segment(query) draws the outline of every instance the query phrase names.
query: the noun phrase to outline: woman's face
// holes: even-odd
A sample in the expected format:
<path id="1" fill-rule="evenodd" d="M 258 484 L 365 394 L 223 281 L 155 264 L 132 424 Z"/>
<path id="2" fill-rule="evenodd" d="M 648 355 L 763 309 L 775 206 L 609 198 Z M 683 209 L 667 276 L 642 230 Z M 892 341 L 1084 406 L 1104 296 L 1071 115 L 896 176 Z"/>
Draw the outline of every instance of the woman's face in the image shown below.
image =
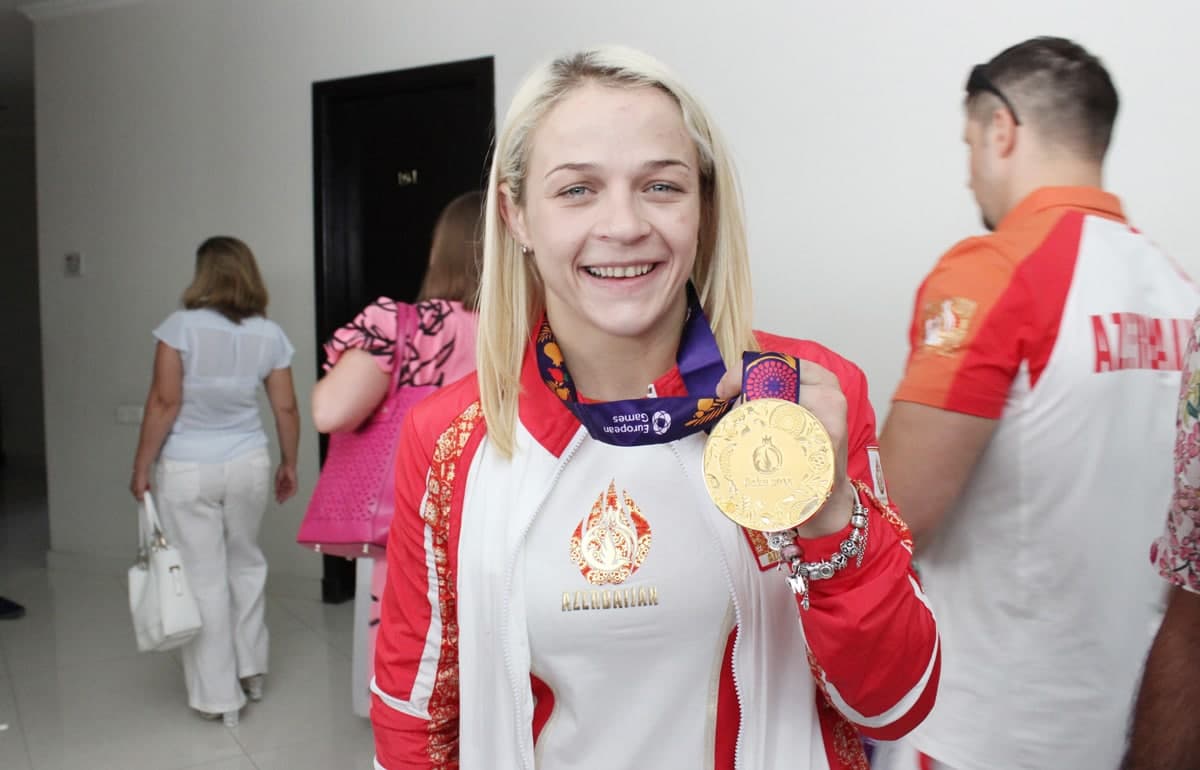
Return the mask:
<path id="1" fill-rule="evenodd" d="M 543 283 L 547 313 L 558 337 L 597 340 L 604 336 L 637 339 L 667 332 L 663 325 L 677 323 L 682 316 L 683 288 L 691 274 L 696 255 L 701 212 L 700 176 L 697 150 L 684 125 L 680 109 L 671 97 L 655 87 L 617 88 L 590 83 L 568 94 L 545 116 L 532 135 L 523 206 L 515 207 L 505 194 L 506 221 L 519 241 L 530 249 Z"/>

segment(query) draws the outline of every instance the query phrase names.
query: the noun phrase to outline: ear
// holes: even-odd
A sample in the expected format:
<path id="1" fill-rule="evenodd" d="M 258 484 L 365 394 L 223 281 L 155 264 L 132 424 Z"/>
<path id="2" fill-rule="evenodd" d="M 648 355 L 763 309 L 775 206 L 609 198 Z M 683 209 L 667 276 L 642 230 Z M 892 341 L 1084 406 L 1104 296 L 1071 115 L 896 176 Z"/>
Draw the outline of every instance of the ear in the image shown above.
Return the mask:
<path id="1" fill-rule="evenodd" d="M 1008 158 L 1015 152 L 1017 137 L 1017 127 L 1012 114 L 1008 109 L 999 108 L 993 111 L 990 125 L 993 143 L 999 156 L 1003 158 Z"/>
<path id="2" fill-rule="evenodd" d="M 512 190 L 506 181 L 499 186 L 499 192 L 500 214 L 507 228 L 520 245 L 533 248 L 529 238 L 525 220 L 525 213 L 522 207 L 515 201 Z"/>

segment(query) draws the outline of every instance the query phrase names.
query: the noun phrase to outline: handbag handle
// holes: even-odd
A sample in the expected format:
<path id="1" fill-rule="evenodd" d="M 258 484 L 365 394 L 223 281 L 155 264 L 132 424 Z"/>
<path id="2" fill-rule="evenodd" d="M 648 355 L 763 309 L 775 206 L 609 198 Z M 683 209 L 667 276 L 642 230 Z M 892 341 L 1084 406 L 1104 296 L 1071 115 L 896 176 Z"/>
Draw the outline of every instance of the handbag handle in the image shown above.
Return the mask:
<path id="1" fill-rule="evenodd" d="M 139 514 L 138 518 L 139 530 L 139 542 L 138 547 L 139 555 L 146 554 L 152 548 L 165 548 L 167 544 L 161 526 L 152 495 L 148 489 L 143 495 L 143 499 L 139 504 Z"/>
<path id="2" fill-rule="evenodd" d="M 414 340 L 420 329 L 420 314 L 416 305 L 404 302 L 396 301 L 396 337 L 390 386 L 388 393 L 389 398 L 399 389 L 404 360 L 407 356 L 408 347 L 414 344 Z"/>

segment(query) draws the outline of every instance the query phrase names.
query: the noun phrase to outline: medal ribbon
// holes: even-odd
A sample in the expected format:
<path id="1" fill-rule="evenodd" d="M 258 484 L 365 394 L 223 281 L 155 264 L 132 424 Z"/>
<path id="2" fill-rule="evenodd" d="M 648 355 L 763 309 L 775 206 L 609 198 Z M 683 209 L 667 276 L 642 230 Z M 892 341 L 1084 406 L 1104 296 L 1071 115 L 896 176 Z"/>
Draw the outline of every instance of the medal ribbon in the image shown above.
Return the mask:
<path id="1" fill-rule="evenodd" d="M 797 359 L 785 354 L 768 352 L 764 353 L 745 352 L 743 356 L 743 372 L 742 391 L 744 399 L 748 401 L 760 398 L 775 398 L 795 403 L 799 403 L 799 376 Z"/>
<path id="2" fill-rule="evenodd" d="M 605 402 L 585 403 L 579 401 L 575 385 L 547 320 L 543 320 L 537 336 L 536 353 L 543 381 L 587 429 L 593 439 L 613 445 L 634 446 L 668 443 L 712 426 L 733 406 L 733 402 L 715 398 L 716 388 L 725 371 L 723 360 L 694 288 L 689 281 L 688 288 L 688 313 L 677 354 L 678 369 L 689 395 L 685 397 L 653 397 Z"/>

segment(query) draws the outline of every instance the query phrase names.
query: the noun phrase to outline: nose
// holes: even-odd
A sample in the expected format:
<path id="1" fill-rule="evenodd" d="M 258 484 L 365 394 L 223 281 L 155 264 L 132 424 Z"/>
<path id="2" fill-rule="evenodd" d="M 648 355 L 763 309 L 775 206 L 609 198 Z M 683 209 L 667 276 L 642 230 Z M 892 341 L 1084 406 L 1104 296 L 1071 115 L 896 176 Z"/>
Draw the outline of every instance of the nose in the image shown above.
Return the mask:
<path id="1" fill-rule="evenodd" d="M 642 202 L 633 191 L 614 191 L 605 196 L 600 219 L 597 224 L 596 233 L 601 240 L 623 243 L 634 243 L 650 233 L 650 225 L 645 215 Z"/>

